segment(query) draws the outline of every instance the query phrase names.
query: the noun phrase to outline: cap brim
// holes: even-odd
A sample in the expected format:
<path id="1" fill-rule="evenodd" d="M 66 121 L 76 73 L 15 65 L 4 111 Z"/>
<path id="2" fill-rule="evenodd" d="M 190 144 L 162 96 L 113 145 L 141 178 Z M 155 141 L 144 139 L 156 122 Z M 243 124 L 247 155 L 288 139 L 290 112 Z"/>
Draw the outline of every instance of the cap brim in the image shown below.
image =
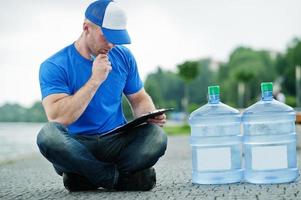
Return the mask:
<path id="1" fill-rule="evenodd" d="M 117 45 L 126 44 L 130 44 L 131 42 L 128 32 L 125 30 L 116 30 L 104 28 L 102 27 L 101 29 L 106 39 L 107 40 L 111 43 Z"/>

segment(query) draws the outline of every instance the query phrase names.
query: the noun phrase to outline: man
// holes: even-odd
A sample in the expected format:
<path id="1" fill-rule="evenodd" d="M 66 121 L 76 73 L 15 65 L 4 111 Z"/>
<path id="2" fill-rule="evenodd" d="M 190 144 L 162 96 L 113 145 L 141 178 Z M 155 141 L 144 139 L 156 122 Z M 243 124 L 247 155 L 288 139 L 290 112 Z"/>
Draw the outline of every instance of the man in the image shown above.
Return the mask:
<path id="1" fill-rule="evenodd" d="M 40 84 L 44 108 L 49 122 L 42 128 L 37 137 L 37 144 L 44 157 L 52 163 L 57 173 L 62 176 L 65 188 L 70 191 L 75 191 L 96 189 L 100 187 L 119 190 L 151 190 L 156 184 L 156 175 L 153 166 L 164 153 L 167 145 L 167 138 L 161 128 L 166 120 L 166 116 L 163 114 L 132 130 L 119 134 L 102 135 L 106 132 L 126 123 L 122 110 L 122 93 L 125 94 L 131 105 L 135 118 L 156 109 L 149 95 L 145 91 L 141 80 L 139 76 L 135 59 L 129 50 L 120 44 L 130 44 L 130 39 L 125 27 L 126 23 L 125 14 L 115 2 L 108 0 L 101 0 L 90 4 L 85 13 L 86 18 L 83 24 L 83 32 L 78 40 L 52 56 L 42 63 L 40 69 Z"/>

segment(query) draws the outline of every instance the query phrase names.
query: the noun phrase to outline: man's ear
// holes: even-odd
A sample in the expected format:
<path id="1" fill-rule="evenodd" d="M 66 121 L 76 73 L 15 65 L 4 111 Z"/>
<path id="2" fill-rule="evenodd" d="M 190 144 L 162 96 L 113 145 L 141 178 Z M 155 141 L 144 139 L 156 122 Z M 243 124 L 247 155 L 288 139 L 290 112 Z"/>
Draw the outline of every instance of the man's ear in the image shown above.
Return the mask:
<path id="1" fill-rule="evenodd" d="M 85 22 L 83 24 L 83 30 L 84 32 L 88 32 L 89 30 L 89 24 Z"/>

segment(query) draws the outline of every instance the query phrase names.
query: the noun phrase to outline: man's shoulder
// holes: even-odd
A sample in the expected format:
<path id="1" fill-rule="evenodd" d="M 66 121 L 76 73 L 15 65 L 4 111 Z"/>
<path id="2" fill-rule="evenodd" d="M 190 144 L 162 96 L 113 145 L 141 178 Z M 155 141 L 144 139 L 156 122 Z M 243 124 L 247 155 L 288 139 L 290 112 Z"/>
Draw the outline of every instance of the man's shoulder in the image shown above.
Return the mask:
<path id="1" fill-rule="evenodd" d="M 128 48 L 122 45 L 118 45 L 114 47 L 111 51 L 112 55 L 124 64 L 125 66 L 130 67 L 131 67 L 132 64 L 135 60 L 134 56 Z"/>
<path id="2" fill-rule="evenodd" d="M 122 45 L 117 45 L 112 49 L 112 53 L 116 54 L 120 54 L 126 56 L 132 55 L 131 51 L 126 47 Z"/>
<path id="3" fill-rule="evenodd" d="M 59 66 L 64 66 L 64 65 L 68 60 L 69 51 L 71 50 L 73 44 L 71 45 L 69 45 L 60 50 L 52 55 L 44 61 L 43 61 L 42 65 L 48 63 L 49 63 Z"/>

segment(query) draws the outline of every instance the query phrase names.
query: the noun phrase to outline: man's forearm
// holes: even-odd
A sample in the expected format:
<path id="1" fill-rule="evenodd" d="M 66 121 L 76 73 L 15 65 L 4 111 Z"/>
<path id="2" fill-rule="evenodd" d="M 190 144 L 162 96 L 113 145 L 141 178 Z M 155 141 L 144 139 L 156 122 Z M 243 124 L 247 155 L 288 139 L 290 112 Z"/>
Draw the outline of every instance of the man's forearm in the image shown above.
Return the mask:
<path id="1" fill-rule="evenodd" d="M 155 107 L 153 102 L 149 95 L 145 95 L 144 98 L 142 98 L 134 104 L 132 105 L 133 107 L 134 116 L 137 117 L 141 116 L 142 115 L 152 111 L 155 110 Z"/>
<path id="2" fill-rule="evenodd" d="M 65 97 L 61 99 L 54 103 L 52 114 L 53 117 L 51 117 L 50 121 L 56 121 L 65 125 L 68 125 L 72 123 L 78 119 L 82 114 L 90 102 L 98 88 L 100 84 L 91 80 L 89 80 L 84 86 L 77 91 L 74 95 Z"/>

